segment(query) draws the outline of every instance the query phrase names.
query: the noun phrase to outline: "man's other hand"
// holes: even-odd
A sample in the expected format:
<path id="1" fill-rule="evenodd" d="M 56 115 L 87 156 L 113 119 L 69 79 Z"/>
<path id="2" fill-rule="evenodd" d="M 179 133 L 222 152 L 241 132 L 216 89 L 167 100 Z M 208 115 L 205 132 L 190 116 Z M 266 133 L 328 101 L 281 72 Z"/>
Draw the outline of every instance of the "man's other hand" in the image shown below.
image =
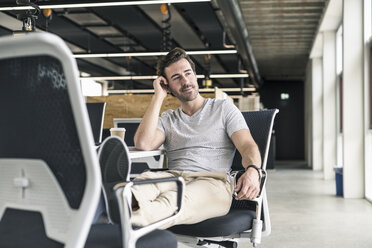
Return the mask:
<path id="1" fill-rule="evenodd" d="M 235 197 L 236 200 L 251 200 L 257 197 L 260 191 L 260 188 L 259 175 L 256 169 L 252 168 L 249 168 L 238 180 L 237 184 L 234 191 L 238 193 Z"/>

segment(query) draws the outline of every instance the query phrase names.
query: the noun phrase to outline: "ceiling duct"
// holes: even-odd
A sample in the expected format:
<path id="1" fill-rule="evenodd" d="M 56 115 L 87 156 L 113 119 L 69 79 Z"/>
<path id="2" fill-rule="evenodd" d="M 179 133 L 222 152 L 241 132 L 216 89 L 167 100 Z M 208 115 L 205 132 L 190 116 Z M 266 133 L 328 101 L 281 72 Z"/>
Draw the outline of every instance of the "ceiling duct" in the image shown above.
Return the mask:
<path id="1" fill-rule="evenodd" d="M 260 76 L 256 61 L 254 56 L 247 29 L 238 0 L 228 0 L 230 1 L 222 0 L 215 0 L 219 8 L 222 12 L 226 22 L 230 31 L 233 36 L 237 46 L 237 49 L 242 59 L 244 65 L 247 70 L 252 72 L 251 79 L 256 87 L 260 87 L 262 84 L 261 76 Z"/>

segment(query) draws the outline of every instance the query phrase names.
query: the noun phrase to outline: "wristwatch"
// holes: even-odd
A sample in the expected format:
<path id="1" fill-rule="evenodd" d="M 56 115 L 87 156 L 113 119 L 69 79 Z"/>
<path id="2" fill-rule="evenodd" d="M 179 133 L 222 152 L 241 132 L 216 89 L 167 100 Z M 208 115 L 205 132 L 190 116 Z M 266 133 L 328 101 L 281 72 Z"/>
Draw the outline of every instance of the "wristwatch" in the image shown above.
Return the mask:
<path id="1" fill-rule="evenodd" d="M 253 168 L 258 172 L 259 178 L 259 182 L 261 181 L 262 175 L 262 169 L 258 167 L 255 165 L 248 165 L 245 169 L 246 172 L 249 168 Z"/>

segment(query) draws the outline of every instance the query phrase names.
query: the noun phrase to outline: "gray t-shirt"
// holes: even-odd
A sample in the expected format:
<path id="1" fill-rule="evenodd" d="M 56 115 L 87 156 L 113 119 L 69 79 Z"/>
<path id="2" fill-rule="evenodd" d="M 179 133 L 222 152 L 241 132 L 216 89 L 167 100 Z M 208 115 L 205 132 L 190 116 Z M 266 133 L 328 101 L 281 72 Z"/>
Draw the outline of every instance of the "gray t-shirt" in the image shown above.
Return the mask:
<path id="1" fill-rule="evenodd" d="M 176 110 L 168 110 L 162 113 L 158 123 L 158 127 L 166 136 L 164 144 L 167 153 L 168 163 L 168 168 L 174 170 L 199 171 L 230 171 L 235 149 L 230 136 L 235 132 L 244 129 L 248 129 L 247 125 L 240 111 L 231 101 L 206 98 L 203 107 L 191 116 L 186 115 L 180 107 Z"/>

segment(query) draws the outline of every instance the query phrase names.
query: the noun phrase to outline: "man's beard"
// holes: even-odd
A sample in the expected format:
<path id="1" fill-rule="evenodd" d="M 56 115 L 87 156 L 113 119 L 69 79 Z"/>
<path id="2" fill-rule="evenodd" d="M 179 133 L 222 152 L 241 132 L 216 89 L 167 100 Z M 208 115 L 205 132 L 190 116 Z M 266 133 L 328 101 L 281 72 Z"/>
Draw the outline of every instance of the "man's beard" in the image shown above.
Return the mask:
<path id="1" fill-rule="evenodd" d="M 195 85 L 187 84 L 189 85 L 185 85 L 180 89 L 180 93 L 172 91 L 172 94 L 182 102 L 186 102 L 194 100 L 197 96 L 198 96 L 199 92 L 198 88 L 199 89 L 197 85 Z M 192 92 L 184 93 L 182 92 L 187 89 L 191 87 L 193 89 Z"/>

